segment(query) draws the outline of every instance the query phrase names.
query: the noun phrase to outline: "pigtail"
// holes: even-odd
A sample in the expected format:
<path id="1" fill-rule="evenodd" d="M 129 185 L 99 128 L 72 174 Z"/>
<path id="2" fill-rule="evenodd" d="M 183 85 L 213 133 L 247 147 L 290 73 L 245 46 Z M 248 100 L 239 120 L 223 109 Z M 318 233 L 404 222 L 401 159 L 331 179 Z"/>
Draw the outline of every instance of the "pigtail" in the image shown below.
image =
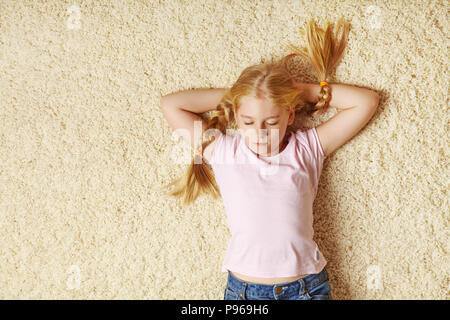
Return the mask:
<path id="1" fill-rule="evenodd" d="M 187 205 L 194 201 L 202 192 L 210 193 L 214 198 L 218 198 L 220 194 L 211 166 L 204 160 L 202 154 L 204 149 L 215 139 L 214 135 L 204 134 L 208 133 L 208 129 L 214 128 L 219 130 L 225 135 L 227 124 L 229 123 L 232 116 L 232 112 L 231 103 L 227 100 L 226 95 L 217 106 L 208 122 L 206 126 L 205 131 L 202 135 L 201 148 L 194 150 L 194 153 L 192 161 L 188 167 L 186 173 L 177 179 L 163 187 L 168 188 L 174 186 L 174 189 L 166 193 L 169 195 L 179 197 L 183 197 L 183 204 Z"/>
<path id="2" fill-rule="evenodd" d="M 334 69 L 342 59 L 344 50 L 346 46 L 350 24 L 340 17 L 337 24 L 337 33 L 342 35 L 336 40 L 332 33 L 333 28 L 333 24 L 328 22 L 326 26 L 325 30 L 318 27 L 312 18 L 305 29 L 301 30 L 302 35 L 306 35 L 308 45 L 306 47 L 298 48 L 290 43 L 288 46 L 294 53 L 285 57 L 285 61 L 293 56 L 298 55 L 307 60 L 313 66 L 319 82 L 326 82 L 321 85 L 317 103 L 307 112 L 310 115 L 318 115 L 324 113 L 329 106 L 332 95 L 331 88 L 326 84 L 329 80 L 329 76 Z"/>

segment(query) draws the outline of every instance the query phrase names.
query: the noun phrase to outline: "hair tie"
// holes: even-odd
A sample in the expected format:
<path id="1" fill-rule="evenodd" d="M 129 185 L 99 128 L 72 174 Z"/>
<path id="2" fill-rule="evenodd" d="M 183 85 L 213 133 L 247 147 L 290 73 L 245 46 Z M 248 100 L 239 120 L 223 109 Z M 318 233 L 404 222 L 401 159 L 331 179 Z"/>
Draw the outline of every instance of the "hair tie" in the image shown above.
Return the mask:
<path id="1" fill-rule="evenodd" d="M 327 86 L 328 86 L 328 83 L 325 81 L 320 81 L 320 87 Z"/>
<path id="2" fill-rule="evenodd" d="M 194 155 L 197 156 L 203 156 L 202 153 L 202 147 L 203 146 L 199 145 L 194 149 Z"/>

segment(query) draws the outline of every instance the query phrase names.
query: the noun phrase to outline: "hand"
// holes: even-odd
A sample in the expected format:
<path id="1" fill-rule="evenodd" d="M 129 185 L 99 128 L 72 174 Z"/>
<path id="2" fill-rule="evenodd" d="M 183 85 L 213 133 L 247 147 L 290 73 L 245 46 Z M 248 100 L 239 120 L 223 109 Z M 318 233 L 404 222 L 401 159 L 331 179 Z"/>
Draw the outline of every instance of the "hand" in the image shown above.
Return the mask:
<path id="1" fill-rule="evenodd" d="M 296 82 L 294 85 L 300 90 L 303 92 L 303 96 L 305 100 L 305 102 L 310 103 L 317 103 L 318 101 L 319 94 L 321 89 L 319 84 L 315 83 L 310 83 Z"/>
<path id="2" fill-rule="evenodd" d="M 298 89 L 301 90 L 305 90 L 306 88 L 306 83 L 298 82 L 297 83 L 294 79 L 290 79 L 292 80 L 292 84 Z"/>

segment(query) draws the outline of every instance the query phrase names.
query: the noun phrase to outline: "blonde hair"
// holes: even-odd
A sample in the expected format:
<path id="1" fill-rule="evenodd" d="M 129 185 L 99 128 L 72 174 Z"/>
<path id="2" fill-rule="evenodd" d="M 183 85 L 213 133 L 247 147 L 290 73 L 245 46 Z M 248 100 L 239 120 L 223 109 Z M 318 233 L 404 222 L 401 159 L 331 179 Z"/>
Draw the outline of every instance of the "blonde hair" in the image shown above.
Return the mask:
<path id="1" fill-rule="evenodd" d="M 306 59 L 312 66 L 315 71 L 319 81 L 328 81 L 329 74 L 337 65 L 341 59 L 345 48 L 350 25 L 341 18 L 338 22 L 338 34 L 342 29 L 342 37 L 337 41 L 333 38 L 332 31 L 333 25 L 328 22 L 325 30 L 318 28 L 314 20 L 310 20 L 305 31 L 301 30 L 302 35 L 306 33 L 308 46 L 299 49 L 291 44 L 287 45 L 294 52 L 275 62 L 267 62 L 247 67 L 241 73 L 237 80 L 225 94 L 213 112 L 205 128 L 205 133 L 209 129 L 219 129 L 224 135 L 228 126 L 236 126 L 234 116 L 241 105 L 241 99 L 246 96 L 263 99 L 267 99 L 275 105 L 288 111 L 303 109 L 306 103 L 303 92 L 296 87 L 292 78 L 287 69 L 286 64 L 289 59 L 297 55 Z M 204 161 L 196 161 L 194 157 L 185 174 L 164 187 L 175 186 L 174 190 L 170 191 L 168 195 L 183 197 L 183 204 L 190 204 L 203 192 L 210 193 L 216 199 L 220 194 L 211 166 Z M 325 112 L 331 99 L 331 89 L 327 86 L 321 86 L 318 101 L 306 114 L 314 116 Z M 201 151 L 214 140 L 213 136 L 201 143 Z"/>

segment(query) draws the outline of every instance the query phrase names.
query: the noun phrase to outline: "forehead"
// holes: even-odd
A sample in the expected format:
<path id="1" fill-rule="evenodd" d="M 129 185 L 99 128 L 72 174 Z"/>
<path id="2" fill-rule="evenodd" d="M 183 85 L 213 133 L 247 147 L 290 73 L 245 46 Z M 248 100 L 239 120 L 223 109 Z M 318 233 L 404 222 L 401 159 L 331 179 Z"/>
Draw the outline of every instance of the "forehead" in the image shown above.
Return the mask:
<path id="1" fill-rule="evenodd" d="M 263 117 L 282 114 L 280 108 L 274 106 L 272 103 L 265 99 L 259 99 L 247 96 L 246 96 L 241 99 L 241 105 L 238 112 L 241 114 L 246 115 L 257 118 L 259 117 Z"/>

